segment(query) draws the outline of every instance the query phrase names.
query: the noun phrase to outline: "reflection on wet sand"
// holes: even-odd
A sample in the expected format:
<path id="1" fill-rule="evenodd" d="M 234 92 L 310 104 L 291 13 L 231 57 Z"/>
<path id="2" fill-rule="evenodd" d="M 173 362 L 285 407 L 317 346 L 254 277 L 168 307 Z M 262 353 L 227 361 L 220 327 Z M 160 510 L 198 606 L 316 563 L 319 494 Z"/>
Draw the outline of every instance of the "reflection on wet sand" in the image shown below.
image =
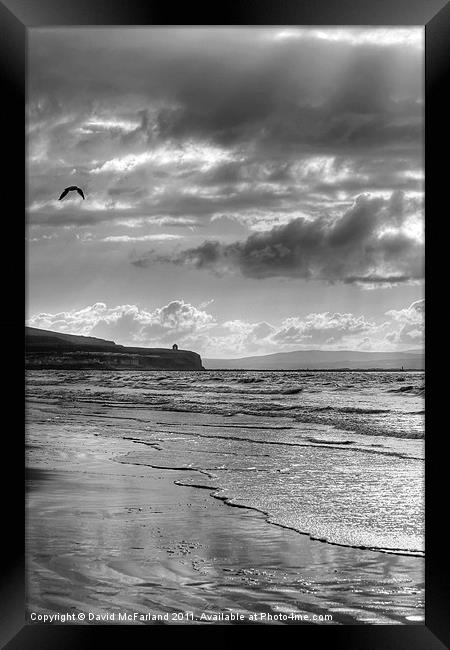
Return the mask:
<path id="1" fill-rule="evenodd" d="M 27 540 L 28 610 L 38 612 L 133 612 L 161 614 L 192 611 L 194 622 L 205 623 L 201 612 L 240 612 L 247 617 L 253 612 L 333 615 L 332 623 L 423 623 L 423 559 L 342 547 L 310 540 L 308 536 L 268 524 L 263 514 L 243 508 L 232 508 L 210 496 L 210 490 L 176 485 L 174 481 L 184 482 L 194 471 L 162 470 L 119 462 L 133 447 L 133 441 L 106 439 L 81 426 L 57 427 L 41 423 L 36 430 L 31 427 L 30 442 L 35 445 L 38 430 L 39 449 L 31 454 L 27 485 Z"/>

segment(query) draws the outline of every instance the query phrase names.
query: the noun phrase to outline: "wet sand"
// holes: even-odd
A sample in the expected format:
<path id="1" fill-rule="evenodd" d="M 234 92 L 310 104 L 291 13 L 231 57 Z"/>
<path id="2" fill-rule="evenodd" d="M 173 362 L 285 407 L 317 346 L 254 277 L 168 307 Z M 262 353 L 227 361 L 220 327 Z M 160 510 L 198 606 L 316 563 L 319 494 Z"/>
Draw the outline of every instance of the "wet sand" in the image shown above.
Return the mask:
<path id="1" fill-rule="evenodd" d="M 248 508 L 233 507 L 211 496 L 212 490 L 179 485 L 188 480 L 202 483 L 202 477 L 195 471 L 160 469 L 127 463 L 127 454 L 137 451 L 131 440 L 109 440 L 84 427 L 67 424 L 59 428 L 41 421 L 33 424 L 33 414 L 29 415 L 27 490 L 27 619 L 33 614 L 85 614 L 87 619 L 69 622 L 80 624 L 226 624 L 424 624 L 424 559 L 331 545 L 268 523 L 264 515 Z M 118 614 L 136 617 L 124 622 Z M 161 414 L 153 412 L 155 423 Z M 226 620 L 232 614 L 240 620 Z"/>

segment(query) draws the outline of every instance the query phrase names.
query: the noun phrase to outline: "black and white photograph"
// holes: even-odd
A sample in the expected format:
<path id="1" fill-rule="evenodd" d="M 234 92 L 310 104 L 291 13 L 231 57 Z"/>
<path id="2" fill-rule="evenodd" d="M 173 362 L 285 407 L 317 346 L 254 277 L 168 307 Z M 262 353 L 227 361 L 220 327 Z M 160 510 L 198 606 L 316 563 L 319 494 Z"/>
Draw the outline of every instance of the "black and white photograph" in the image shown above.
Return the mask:
<path id="1" fill-rule="evenodd" d="M 26 120 L 26 475 L 25 570 L 27 622 L 56 625 L 425 625 L 425 531 L 424 180 L 425 28 L 421 26 L 246 26 L 69 26 L 40 26 L 28 30 Z"/>

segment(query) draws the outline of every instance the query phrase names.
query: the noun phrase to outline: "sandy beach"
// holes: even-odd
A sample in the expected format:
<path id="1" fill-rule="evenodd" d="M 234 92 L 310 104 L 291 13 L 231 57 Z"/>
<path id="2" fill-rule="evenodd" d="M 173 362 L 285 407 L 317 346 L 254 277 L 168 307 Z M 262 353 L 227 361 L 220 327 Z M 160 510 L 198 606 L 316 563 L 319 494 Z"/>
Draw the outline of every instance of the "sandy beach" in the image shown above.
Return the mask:
<path id="1" fill-rule="evenodd" d="M 424 559 L 341 546 L 313 540 L 307 535 L 268 523 L 265 515 L 253 509 L 232 506 L 215 497 L 205 477 L 195 470 L 158 468 L 132 462 L 140 445 L 128 438 L 108 439 L 94 426 L 85 426 L 64 416 L 54 405 L 31 403 L 28 409 L 27 530 L 27 618 L 31 622 L 45 615 L 56 616 L 54 623 L 101 624 L 424 624 Z M 166 414 L 154 410 L 146 413 L 146 426 L 156 427 Z M 72 615 L 76 620 L 60 620 L 61 615 Z M 61 418 L 61 424 L 55 427 L 55 418 Z M 190 482 L 200 487 L 182 485 Z"/>

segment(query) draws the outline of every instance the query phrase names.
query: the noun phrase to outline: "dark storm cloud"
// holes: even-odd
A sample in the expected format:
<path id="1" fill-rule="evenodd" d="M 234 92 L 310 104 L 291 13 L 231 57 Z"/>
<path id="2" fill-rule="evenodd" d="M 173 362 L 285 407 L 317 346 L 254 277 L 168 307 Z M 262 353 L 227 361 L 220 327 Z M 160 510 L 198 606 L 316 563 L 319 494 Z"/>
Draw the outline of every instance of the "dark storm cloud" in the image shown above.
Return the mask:
<path id="1" fill-rule="evenodd" d="M 392 66 L 406 66 L 402 52 L 382 51 L 376 46 L 359 47 L 357 57 L 349 45 L 320 43 L 306 39 L 303 43 L 291 42 L 266 44 L 266 51 L 260 51 L 251 67 L 240 64 L 242 52 L 227 52 L 222 63 L 201 67 L 202 79 L 194 76 L 189 87 L 182 88 L 176 95 L 179 106 L 161 111 L 158 117 L 158 127 L 163 136 L 176 137 L 195 135 L 214 139 L 226 144 L 256 139 L 265 148 L 303 145 L 326 150 L 353 147 L 379 147 L 393 140 L 406 146 L 421 133 L 421 108 L 415 103 L 420 90 L 410 72 L 400 79 L 392 73 Z M 413 54 L 412 58 L 418 65 L 421 59 Z M 406 98 L 399 100 L 397 93 L 404 93 Z M 244 61 L 250 56 L 247 50 L 244 54 Z"/>
<path id="2" fill-rule="evenodd" d="M 160 261 L 167 261 L 200 269 L 208 269 L 220 273 L 238 269 L 245 276 L 254 278 L 277 277 L 293 277 L 325 280 L 330 282 L 341 281 L 348 283 L 392 283 L 421 278 L 423 274 L 423 246 L 415 238 L 400 230 L 386 230 L 393 222 L 402 224 L 403 196 L 393 194 L 389 200 L 361 195 L 343 216 L 333 221 L 323 218 L 311 220 L 297 218 L 285 225 L 276 227 L 267 232 L 253 234 L 244 241 L 227 244 L 208 240 L 198 247 L 185 250 L 172 256 L 160 257 Z M 134 261 L 135 265 L 143 267 L 155 260 L 151 254 Z"/>
<path id="3" fill-rule="evenodd" d="M 151 140 L 156 135 L 166 138 L 200 137 L 227 145 L 255 141 L 264 149 L 303 145 L 328 150 L 368 147 L 378 148 L 394 142 L 404 147 L 412 146 L 420 132 L 423 111 L 417 101 L 421 94 L 422 50 L 399 43 L 388 46 L 327 41 L 311 37 L 276 39 L 276 31 L 254 29 L 214 30 L 190 29 L 120 30 L 52 30 L 31 32 L 32 60 L 29 92 L 34 101 L 30 109 L 33 120 L 44 120 L 69 111 L 96 109 L 111 101 L 124 110 L 134 104 L 135 118 L 139 123 L 131 133 L 115 135 L 125 141 L 144 131 Z"/>

